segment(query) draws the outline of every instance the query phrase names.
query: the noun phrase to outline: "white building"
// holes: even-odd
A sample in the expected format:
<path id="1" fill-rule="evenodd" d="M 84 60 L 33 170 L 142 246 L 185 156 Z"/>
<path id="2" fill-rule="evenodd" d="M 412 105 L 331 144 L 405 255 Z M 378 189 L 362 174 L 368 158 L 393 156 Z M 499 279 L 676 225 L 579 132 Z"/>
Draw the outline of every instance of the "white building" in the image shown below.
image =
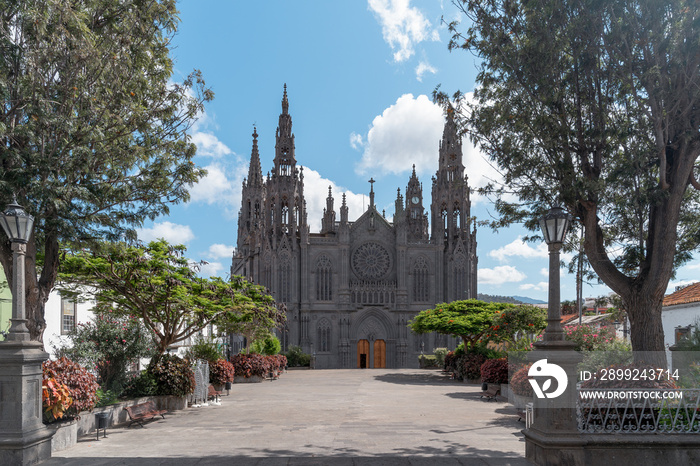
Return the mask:
<path id="1" fill-rule="evenodd" d="M 82 302 L 75 302 L 74 300 L 62 298 L 58 292 L 55 290 L 50 293 L 49 298 L 45 306 L 45 318 L 47 326 L 44 332 L 43 338 L 45 351 L 49 353 L 51 359 L 56 359 L 55 348 L 66 345 L 67 340 L 66 335 L 80 323 L 86 323 L 92 321 L 94 314 L 92 310 L 95 304 L 94 300 L 89 300 Z"/>
<path id="2" fill-rule="evenodd" d="M 700 282 L 698 282 L 679 289 L 664 298 L 662 312 L 662 322 L 664 333 L 664 342 L 666 347 L 674 345 L 682 335 L 691 331 L 690 326 L 693 326 L 700 317 Z"/>

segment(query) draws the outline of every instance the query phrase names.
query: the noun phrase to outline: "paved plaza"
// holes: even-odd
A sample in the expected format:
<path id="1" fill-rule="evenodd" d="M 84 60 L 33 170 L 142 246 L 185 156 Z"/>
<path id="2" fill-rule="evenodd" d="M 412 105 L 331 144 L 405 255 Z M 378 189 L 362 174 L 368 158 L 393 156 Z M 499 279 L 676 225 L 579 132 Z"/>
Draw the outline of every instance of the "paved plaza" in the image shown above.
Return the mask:
<path id="1" fill-rule="evenodd" d="M 278 380 L 254 384 L 234 384 L 229 396 L 224 396 L 220 406 L 213 405 L 176 412 L 140 427 L 115 427 L 107 430 L 107 438 L 96 441 L 94 434 L 81 439 L 75 447 L 57 453 L 42 466 L 69 465 L 322 465 L 529 465 L 524 458 L 525 444 L 520 430 L 525 427 L 518 419 L 512 406 L 504 402 L 490 402 L 480 399 L 480 387 L 451 380 L 439 371 L 400 369 L 371 370 L 291 370 Z"/>

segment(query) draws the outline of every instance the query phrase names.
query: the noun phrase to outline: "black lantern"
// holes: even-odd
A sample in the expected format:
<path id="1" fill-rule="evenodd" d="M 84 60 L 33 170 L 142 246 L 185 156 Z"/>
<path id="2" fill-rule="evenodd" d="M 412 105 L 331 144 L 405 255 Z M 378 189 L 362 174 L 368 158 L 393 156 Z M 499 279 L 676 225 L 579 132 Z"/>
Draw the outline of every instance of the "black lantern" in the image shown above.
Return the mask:
<path id="1" fill-rule="evenodd" d="M 548 244 L 563 243 L 565 237 L 572 222 L 572 216 L 566 212 L 563 208 L 557 206 L 550 209 L 540 220 L 540 226 L 546 243 Z"/>
<path id="2" fill-rule="evenodd" d="M 9 238 L 12 242 L 27 243 L 31 234 L 34 218 L 30 215 L 18 204 L 15 197 L 12 203 L 8 205 L 6 210 L 0 214 L 0 223 Z"/>

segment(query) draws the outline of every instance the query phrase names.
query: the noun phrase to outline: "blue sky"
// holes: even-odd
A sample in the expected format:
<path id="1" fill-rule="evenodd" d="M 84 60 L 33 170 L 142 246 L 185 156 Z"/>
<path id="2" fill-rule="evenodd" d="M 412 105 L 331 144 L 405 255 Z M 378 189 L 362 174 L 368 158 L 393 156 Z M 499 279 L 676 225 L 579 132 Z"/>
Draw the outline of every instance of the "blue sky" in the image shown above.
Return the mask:
<path id="1" fill-rule="evenodd" d="M 370 176 L 375 179 L 376 204 L 392 219 L 397 188 L 404 192 L 414 163 L 426 196 L 430 196 L 431 178 L 437 168 L 438 146 L 444 124 L 442 113 L 429 97 L 437 85 L 449 93 L 473 91 L 479 61 L 468 52 L 446 50 L 450 36 L 444 23 L 460 17 L 451 2 L 438 0 L 300 1 L 270 0 L 263 2 L 184 0 L 178 2 L 181 24 L 174 40 L 175 82 L 197 67 L 217 95 L 190 134 L 198 147 L 197 163 L 210 171 L 207 177 L 191 188 L 191 202 L 172 207 L 171 214 L 144 225 L 139 238 L 146 240 L 162 237 L 188 246 L 188 257 L 210 262 L 202 273 L 223 276 L 227 274 L 236 237 L 242 180 L 247 174 L 254 124 L 257 128 L 263 173 L 271 169 L 274 153 L 275 134 L 285 82 L 287 86 L 296 142 L 297 163 L 304 166 L 305 189 L 312 232 L 320 230 L 320 219 L 330 184 L 339 208 L 341 193 L 347 193 L 351 220 L 359 216 L 367 202 Z M 547 256 L 544 244 L 525 244 L 519 239 L 528 233 L 517 225 L 496 233 L 484 227 L 478 231 L 479 292 L 503 295 L 521 295 L 546 300 Z M 464 141 L 464 162 L 471 187 L 478 187 L 499 176 L 474 146 Z M 495 212 L 487 199 L 473 196 L 471 213 L 481 220 L 491 219 Z M 700 264 L 697 260 L 681 269 L 672 285 L 694 281 Z M 574 277 L 562 272 L 562 299 L 575 299 Z M 597 296 L 609 292 L 604 286 L 584 287 L 584 296 Z"/>

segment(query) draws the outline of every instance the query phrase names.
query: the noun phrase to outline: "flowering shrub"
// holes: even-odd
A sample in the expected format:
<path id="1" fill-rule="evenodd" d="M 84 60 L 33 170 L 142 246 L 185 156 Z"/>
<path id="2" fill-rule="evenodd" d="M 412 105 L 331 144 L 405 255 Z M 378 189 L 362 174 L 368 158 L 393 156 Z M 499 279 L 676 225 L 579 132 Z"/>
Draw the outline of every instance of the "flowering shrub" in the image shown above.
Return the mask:
<path id="1" fill-rule="evenodd" d="M 235 369 L 233 364 L 223 359 L 219 359 L 209 364 L 209 382 L 216 385 L 222 385 L 228 382 L 233 382 L 235 373 Z"/>
<path id="2" fill-rule="evenodd" d="M 280 369 L 283 369 L 287 367 L 288 361 L 286 356 L 282 354 L 279 354 L 275 356 L 278 358 Z"/>
<path id="3" fill-rule="evenodd" d="M 491 326 L 484 336 L 482 340 L 497 342 L 514 342 L 520 339 L 532 340 L 532 338 L 544 330 L 547 324 L 546 319 L 547 310 L 530 305 L 518 305 L 516 306 L 502 309 L 494 312 Z"/>
<path id="4" fill-rule="evenodd" d="M 482 382 L 499 384 L 504 383 L 508 383 L 508 362 L 506 358 L 501 358 L 497 359 L 489 359 L 482 364 L 480 370 Z"/>
<path id="5" fill-rule="evenodd" d="M 457 372 L 457 356 L 454 351 L 450 351 L 445 355 L 444 362 L 444 371 L 449 372 Z"/>
<path id="6" fill-rule="evenodd" d="M 157 384 L 156 395 L 167 395 L 184 396 L 194 391 L 195 385 L 195 380 L 194 373 L 187 361 L 173 355 L 163 354 L 154 364 L 153 360 L 147 369 L 153 376 Z"/>
<path id="7" fill-rule="evenodd" d="M 141 358 L 151 356 L 154 349 L 154 344 L 149 332 L 137 318 L 115 317 L 107 313 L 98 313 L 92 322 L 79 324 L 68 336 L 71 343 L 65 347 L 57 349 L 57 353 L 88 367 L 93 367 L 97 373 L 100 383 L 105 390 L 113 390 L 119 392 L 126 380 L 126 371 L 128 364 Z"/>
<path id="8" fill-rule="evenodd" d="M 586 325 L 565 326 L 566 339 L 576 343 L 575 351 L 593 351 L 598 349 L 602 346 L 610 344 L 615 338 L 615 330 L 608 326 L 599 329 Z"/>
<path id="9" fill-rule="evenodd" d="M 254 376 L 258 376 L 262 377 L 268 374 L 270 370 L 269 362 L 265 357 L 258 354 L 236 354 L 231 358 L 231 362 L 234 366 L 236 374 L 247 378 Z"/>
<path id="10" fill-rule="evenodd" d="M 146 396 L 151 396 L 156 394 L 158 389 L 158 384 L 153 374 L 146 370 L 142 370 L 140 374 L 127 377 L 122 394 L 124 397 L 134 398 Z"/>
<path id="11" fill-rule="evenodd" d="M 513 375 L 510 381 L 510 389 L 514 394 L 527 397 L 531 397 L 534 396 L 534 392 L 530 383 L 528 373 L 530 366 L 531 365 L 527 365 L 517 370 Z"/>
<path id="12" fill-rule="evenodd" d="M 65 412 L 73 403 L 68 387 L 64 384 L 57 381 L 53 376 L 43 380 L 42 389 L 42 395 L 44 411 L 44 418 L 49 422 L 63 417 Z"/>
<path id="13" fill-rule="evenodd" d="M 61 384 L 65 384 L 73 401 L 71 405 L 66 411 L 64 417 L 78 417 L 80 412 L 92 410 L 97 402 L 97 397 L 96 393 L 99 386 L 96 381 L 96 377 L 80 365 L 64 357 L 52 361 L 45 361 L 42 366 L 44 380 L 54 379 Z"/>
<path id="14" fill-rule="evenodd" d="M 488 359 L 485 355 L 478 353 L 467 353 L 460 358 L 459 367 L 461 371 L 457 374 L 466 379 L 477 379 L 481 377 L 481 366 Z"/>

